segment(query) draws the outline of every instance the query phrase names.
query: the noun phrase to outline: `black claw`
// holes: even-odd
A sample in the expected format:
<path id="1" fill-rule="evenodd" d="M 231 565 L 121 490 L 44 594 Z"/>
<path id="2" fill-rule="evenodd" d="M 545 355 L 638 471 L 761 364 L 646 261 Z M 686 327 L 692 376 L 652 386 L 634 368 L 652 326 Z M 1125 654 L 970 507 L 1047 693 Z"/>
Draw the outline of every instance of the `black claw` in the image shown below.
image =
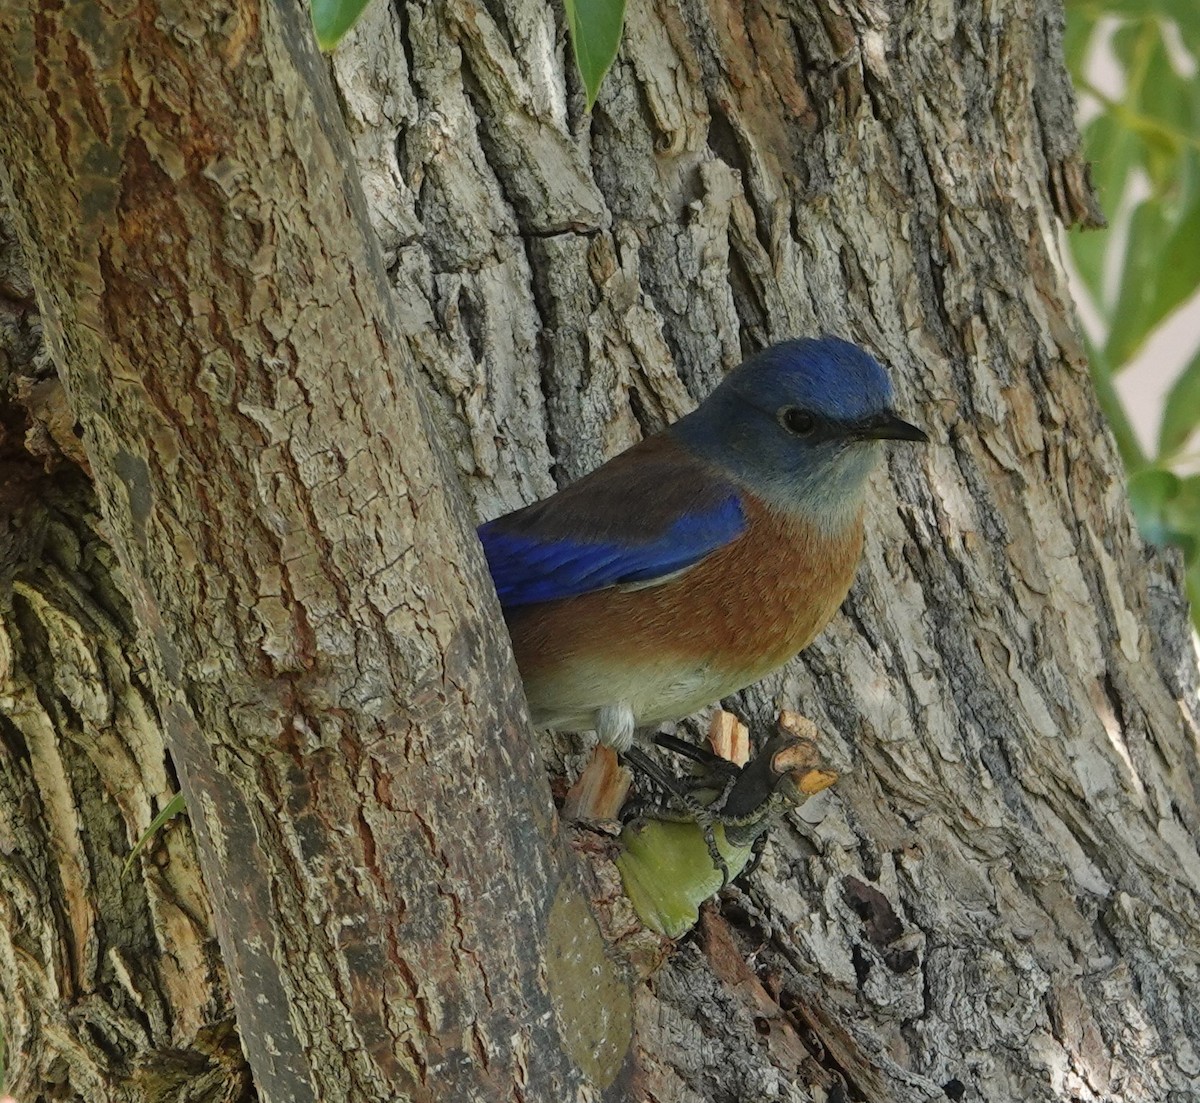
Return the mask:
<path id="1" fill-rule="evenodd" d="M 718 755 L 707 748 L 665 733 L 655 733 L 654 740 L 656 745 L 666 750 L 695 762 L 714 773 L 738 775 L 741 771 L 741 767 Z"/>

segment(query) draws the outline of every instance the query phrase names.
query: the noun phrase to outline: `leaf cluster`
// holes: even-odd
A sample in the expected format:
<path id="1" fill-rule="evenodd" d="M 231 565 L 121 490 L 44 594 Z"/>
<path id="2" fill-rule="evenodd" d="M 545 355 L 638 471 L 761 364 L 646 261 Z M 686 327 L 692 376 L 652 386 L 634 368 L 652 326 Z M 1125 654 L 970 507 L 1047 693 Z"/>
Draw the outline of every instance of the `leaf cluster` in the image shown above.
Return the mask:
<path id="1" fill-rule="evenodd" d="M 1200 5 L 1194 0 L 1069 0 L 1065 47 L 1067 64 L 1084 103 L 1083 141 L 1101 203 L 1110 216 L 1110 227 L 1102 232 L 1073 232 L 1069 239 L 1072 257 L 1087 294 L 1103 322 L 1104 340 L 1089 340 L 1089 354 L 1098 394 L 1113 429 L 1129 472 L 1134 509 L 1143 535 L 1152 542 L 1183 548 L 1195 621 L 1200 627 L 1200 473 L 1200 344 L 1169 392 L 1152 454 L 1139 445 L 1114 382 L 1141 354 L 1154 334 L 1200 288 Z M 1121 91 L 1115 94 L 1096 85 L 1098 53 L 1106 51 L 1119 70 Z"/>

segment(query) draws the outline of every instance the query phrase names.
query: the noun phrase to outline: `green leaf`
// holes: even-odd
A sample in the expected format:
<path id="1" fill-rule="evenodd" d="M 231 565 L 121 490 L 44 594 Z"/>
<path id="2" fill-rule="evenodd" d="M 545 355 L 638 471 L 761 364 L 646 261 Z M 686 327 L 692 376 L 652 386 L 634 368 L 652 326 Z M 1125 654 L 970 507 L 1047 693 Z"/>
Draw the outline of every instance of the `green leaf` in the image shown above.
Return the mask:
<path id="1" fill-rule="evenodd" d="M 1172 535 L 1172 542 L 1183 549 L 1186 563 L 1193 566 L 1200 558 L 1200 474 L 1181 479 L 1177 491 L 1166 503 L 1164 510 L 1165 521 Z"/>
<path id="2" fill-rule="evenodd" d="M 625 10 L 625 0 L 564 0 L 569 28 L 578 69 L 584 84 L 588 111 L 594 106 L 601 83 L 614 61 L 620 44 Z"/>
<path id="3" fill-rule="evenodd" d="M 1166 517 L 1167 505 L 1179 492 L 1181 480 L 1172 472 L 1159 468 L 1149 468 L 1131 475 L 1129 488 L 1132 507 L 1141 533 L 1147 541 L 1162 546 L 1172 543 L 1174 533 Z"/>
<path id="4" fill-rule="evenodd" d="M 1164 461 L 1173 457 L 1200 426 L 1200 352 L 1198 352 L 1172 385 L 1165 402 L 1159 434 L 1159 458 Z"/>
<path id="5" fill-rule="evenodd" d="M 1200 475 L 1182 479 L 1161 467 L 1137 472 L 1130 480 L 1130 496 L 1139 529 L 1146 540 L 1160 546 L 1176 546 L 1183 550 L 1185 562 L 1192 565 L 1200 555 Z"/>
<path id="6" fill-rule="evenodd" d="M 1193 0 L 1159 0 L 1163 13 L 1174 20 L 1178 26 L 1185 45 L 1194 56 L 1200 51 L 1200 6 Z"/>
<path id="7" fill-rule="evenodd" d="M 1168 505 L 1169 522 L 1181 535 L 1180 542 L 1183 546 L 1186 566 L 1185 581 L 1191 605 L 1192 621 L 1196 630 L 1200 632 L 1200 474 L 1182 480 L 1179 491 Z"/>
<path id="8" fill-rule="evenodd" d="M 1178 221 L 1171 220 L 1165 202 L 1151 199 L 1139 205 L 1131 219 L 1128 245 L 1120 295 L 1114 313 L 1106 351 L 1111 362 L 1119 369 L 1132 359 L 1152 331 L 1173 311 L 1189 298 L 1200 283 L 1200 199 L 1200 194 Z"/>
<path id="9" fill-rule="evenodd" d="M 1130 130 L 1119 123 L 1112 114 L 1107 112 L 1095 118 L 1084 131 L 1084 145 L 1091 164 L 1093 183 L 1103 209 L 1111 223 L 1118 211 L 1126 189 L 1130 172 L 1141 147 Z M 1075 265 L 1098 309 L 1107 316 L 1112 306 L 1111 295 L 1105 295 L 1105 271 L 1109 254 L 1116 241 L 1111 229 L 1095 230 L 1073 230 L 1068 239 Z"/>
<path id="10" fill-rule="evenodd" d="M 1174 67 L 1164 41 L 1160 24 L 1160 36 L 1148 59 L 1150 75 L 1142 87 L 1141 109 L 1146 116 L 1159 122 L 1178 140 L 1192 132 L 1194 101 L 1192 81 L 1180 76 Z"/>
<path id="11" fill-rule="evenodd" d="M 318 43 L 321 49 L 327 52 L 331 51 L 357 21 L 369 0 L 312 0 L 312 19 Z"/>
<path id="12" fill-rule="evenodd" d="M 1150 53 L 1159 37 L 1158 20 L 1143 17 L 1145 6 L 1143 0 L 1133 0 L 1142 8 L 1142 12 L 1123 11 L 1119 5 L 1111 4 L 1112 15 L 1128 15 L 1114 31 L 1110 40 L 1113 52 L 1125 71 L 1126 85 L 1124 103 L 1129 104 L 1140 103 L 1143 83 L 1147 76 L 1147 63 Z"/>
<path id="13" fill-rule="evenodd" d="M 622 831 L 620 852 L 615 862 L 621 875 L 624 889 L 644 925 L 670 938 L 678 938 L 696 924 L 700 904 L 721 889 L 723 878 L 708 850 L 703 828 L 695 822 L 667 822 L 653 819 Z M 734 846 L 727 841 L 723 824 L 713 826 L 714 842 L 726 862 L 731 881 L 744 869 L 752 853 L 752 846 Z"/>
<path id="14" fill-rule="evenodd" d="M 155 833 L 166 823 L 184 811 L 186 807 L 185 798 L 181 792 L 177 792 L 152 820 L 149 826 L 130 852 L 122 869 L 122 877 L 127 875 L 134 861 L 144 848 Z"/>
<path id="15" fill-rule="evenodd" d="M 1186 148 L 1190 116 L 1190 97 L 1185 94 L 1184 82 L 1173 69 L 1162 38 L 1162 24 L 1154 21 L 1154 38 L 1148 42 L 1144 59 L 1146 78 L 1141 82 L 1136 110 L 1129 123 L 1137 129 L 1146 151 L 1145 166 L 1157 195 L 1167 195 L 1176 184 L 1178 179 L 1178 161 Z"/>
<path id="16" fill-rule="evenodd" d="M 1189 572 L 1200 560 L 1200 475 L 1182 479 L 1164 468 L 1151 468 L 1135 473 L 1130 480 L 1130 498 L 1140 531 L 1144 539 L 1159 546 L 1174 546 L 1182 549 Z"/>
<path id="17" fill-rule="evenodd" d="M 1134 22 L 1145 21 L 1158 21 L 1164 10 L 1164 0 L 1098 0 L 1087 5 L 1096 15 L 1111 17 L 1122 17 Z"/>
<path id="18" fill-rule="evenodd" d="M 1105 351 L 1109 362 L 1116 372 L 1128 364 L 1149 335 L 1154 323 L 1152 316 L 1163 251 L 1170 232 L 1170 227 L 1161 200 L 1148 199 L 1137 206 L 1131 217 L 1122 280 Z"/>
<path id="19" fill-rule="evenodd" d="M 1197 194 L 1187 209 L 1179 214 L 1169 238 L 1159 259 L 1158 274 L 1151 303 L 1151 314 L 1156 324 L 1190 297 L 1200 283 L 1200 194 Z"/>
<path id="20" fill-rule="evenodd" d="M 1077 84 L 1084 74 L 1084 66 L 1096 27 L 1096 22 L 1091 12 L 1081 9 L 1072 9 L 1064 27 L 1063 50 L 1065 61 L 1073 79 Z"/>
<path id="21" fill-rule="evenodd" d="M 1086 228 L 1074 227 L 1069 231 L 1068 240 L 1074 266 L 1080 277 L 1093 304 L 1102 315 L 1108 310 L 1104 299 L 1104 276 L 1107 256 L 1112 240 L 1110 232 L 1105 228 Z"/>
<path id="22" fill-rule="evenodd" d="M 1105 212 L 1111 218 L 1119 209 L 1130 171 L 1138 156 L 1138 143 L 1133 132 L 1110 112 L 1104 112 L 1090 122 L 1084 132 L 1084 143 L 1092 168 L 1093 182 Z"/>

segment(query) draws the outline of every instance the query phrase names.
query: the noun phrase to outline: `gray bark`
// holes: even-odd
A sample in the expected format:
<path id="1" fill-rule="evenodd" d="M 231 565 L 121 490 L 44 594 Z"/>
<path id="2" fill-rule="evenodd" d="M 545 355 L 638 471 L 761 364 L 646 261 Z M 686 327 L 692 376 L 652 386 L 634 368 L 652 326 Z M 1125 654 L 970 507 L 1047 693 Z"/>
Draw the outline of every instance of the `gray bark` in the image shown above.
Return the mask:
<path id="1" fill-rule="evenodd" d="M 591 117 L 584 115 L 557 11 L 534 0 L 497 4 L 374 4 L 331 65 L 405 341 L 433 390 L 432 418 L 479 518 L 539 496 L 686 410 L 748 351 L 781 337 L 831 330 L 862 341 L 891 365 L 904 409 L 939 443 L 878 477 L 862 570 L 843 612 L 810 650 L 739 704 L 761 726 L 783 704 L 813 717 L 842 779 L 775 833 L 762 868 L 716 906 L 634 994 L 633 1079 L 611 1088 L 621 1099 L 700 1100 L 927 1099 L 1191 1099 L 1200 1089 L 1198 974 L 1197 678 L 1176 561 L 1142 545 L 1130 518 L 1116 456 L 1093 399 L 1059 258 L 1059 225 L 1094 215 L 1059 50 L 1058 4 L 756 4 L 743 8 L 631 3 L 623 51 Z M 481 853 L 509 854 L 514 836 L 499 819 L 477 830 Z M 599 898 L 615 899 L 603 856 L 591 856 Z M 384 424 L 411 424 L 391 393 L 381 404 Z M 227 462 L 234 473 L 253 463 L 245 449 Z"/>

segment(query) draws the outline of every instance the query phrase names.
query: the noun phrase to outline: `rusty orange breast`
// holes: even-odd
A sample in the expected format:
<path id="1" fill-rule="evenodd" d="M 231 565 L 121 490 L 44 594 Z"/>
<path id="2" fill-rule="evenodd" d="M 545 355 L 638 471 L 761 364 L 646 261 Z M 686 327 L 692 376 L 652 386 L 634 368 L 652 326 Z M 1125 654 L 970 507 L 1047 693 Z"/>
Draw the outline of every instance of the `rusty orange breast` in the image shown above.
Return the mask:
<path id="1" fill-rule="evenodd" d="M 508 617 L 516 655 L 534 712 L 547 720 L 569 713 L 578 723 L 587 710 L 617 700 L 634 699 L 641 723 L 680 716 L 753 682 L 790 659 L 819 633 L 839 607 L 853 580 L 861 550 L 863 533 L 861 510 L 841 533 L 829 534 L 806 522 L 786 517 L 750 498 L 746 499 L 747 531 L 677 578 L 640 589 L 611 588 L 563 600 L 517 608 Z"/>

